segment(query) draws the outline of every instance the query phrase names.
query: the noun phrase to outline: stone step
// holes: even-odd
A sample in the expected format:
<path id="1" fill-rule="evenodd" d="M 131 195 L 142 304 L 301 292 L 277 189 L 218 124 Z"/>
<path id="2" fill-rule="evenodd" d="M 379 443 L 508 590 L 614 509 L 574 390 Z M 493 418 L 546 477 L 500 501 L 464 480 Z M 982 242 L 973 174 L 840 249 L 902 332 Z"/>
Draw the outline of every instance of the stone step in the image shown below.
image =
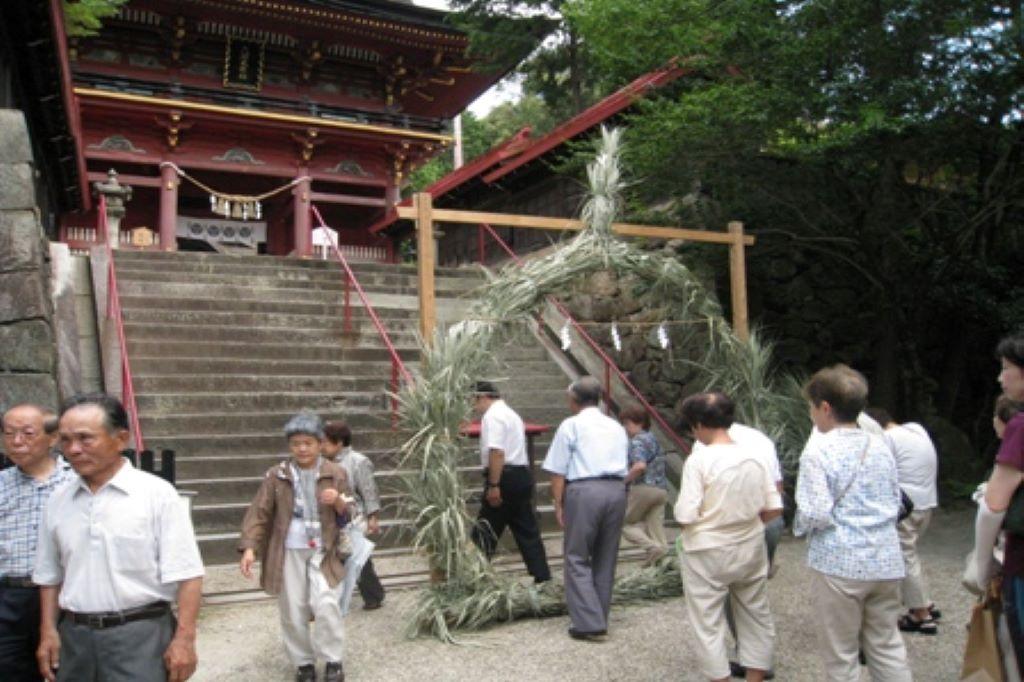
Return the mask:
<path id="1" fill-rule="evenodd" d="M 130 358 L 133 374 L 140 376 L 175 374 L 240 375 L 271 377 L 286 375 L 309 375 L 325 377 L 367 376 L 390 376 L 390 361 L 383 359 L 379 362 L 359 361 L 317 361 L 295 360 L 273 360 L 246 358 L 219 358 L 187 357 L 171 358 L 138 356 Z"/>
<path id="2" fill-rule="evenodd" d="M 246 456 L 256 453 L 271 455 L 277 452 L 280 457 L 287 457 L 287 443 L 283 433 L 284 420 L 278 424 L 262 423 L 260 429 L 243 432 L 203 434 L 187 433 L 159 436 L 147 434 L 143 428 L 147 448 L 155 450 L 169 449 L 174 451 L 180 462 L 184 462 L 205 457 L 236 456 Z M 359 431 L 359 447 L 368 450 L 382 450 L 399 448 L 408 438 L 408 434 L 388 428 L 380 429 L 364 429 Z M 192 473 L 180 472 L 181 476 L 188 478 L 197 477 Z"/>
<path id="3" fill-rule="evenodd" d="M 289 329 L 322 329 L 324 334 L 340 334 L 343 330 L 343 319 L 340 309 L 336 314 L 289 312 L 262 312 L 231 310 L 200 310 L 189 308 L 186 302 L 180 301 L 167 307 L 147 306 L 123 309 L 123 318 L 126 324 L 142 323 L 157 324 L 240 327 L 247 329 L 251 327 Z M 390 335 L 392 326 L 401 323 L 413 325 L 416 321 L 404 316 L 400 318 L 379 317 L 386 330 Z"/>
<path id="4" fill-rule="evenodd" d="M 255 298 L 284 301 L 298 301 L 311 297 L 326 300 L 344 300 L 345 282 L 336 276 L 306 281 L 298 280 L 285 280 L 280 284 L 268 283 L 264 277 L 254 282 L 251 277 L 240 276 L 231 278 L 219 276 L 217 281 L 209 282 L 201 280 L 202 275 L 184 272 L 178 274 L 179 279 L 139 279 L 138 275 L 153 275 L 148 273 L 118 270 L 119 293 L 126 297 L 189 299 L 215 297 L 227 300 L 242 300 Z M 418 282 L 389 277 L 378 277 L 368 282 L 358 281 L 366 294 L 374 293 L 404 295 L 418 295 Z M 435 282 L 435 293 L 440 296 L 459 296 L 475 289 L 479 283 L 465 278 L 438 278 Z M 350 287 L 350 299 L 355 303 L 361 300 L 355 288 Z"/>
<path id="5" fill-rule="evenodd" d="M 242 342 L 280 344 L 335 344 L 340 347 L 352 346 L 370 349 L 380 347 L 383 353 L 383 345 L 375 328 L 371 327 L 348 336 L 344 332 L 341 322 L 316 325 L 315 321 L 320 318 L 311 317 L 306 321 L 312 324 L 307 327 L 293 326 L 225 325 L 214 322 L 209 324 L 161 322 L 134 322 L 126 320 L 125 325 L 126 334 L 129 344 L 137 340 L 178 341 L 192 341 L 198 339 L 210 342 Z M 412 334 L 392 334 L 386 321 L 382 321 L 389 338 L 397 349 L 418 354 L 419 344 Z M 168 315 L 164 317 L 173 318 L 177 316 Z"/>
<path id="6" fill-rule="evenodd" d="M 141 283 L 190 283 L 210 287 L 250 285 L 254 288 L 279 288 L 341 290 L 345 287 L 345 276 L 340 269 L 285 268 L 260 270 L 246 269 L 238 270 L 205 268 L 198 270 L 186 268 L 168 269 L 155 268 L 145 263 L 129 263 L 125 264 L 118 262 L 117 272 L 119 281 L 127 281 Z M 357 280 L 364 291 L 398 288 L 417 287 L 418 275 L 401 272 L 363 272 L 355 271 Z M 473 289 L 486 281 L 482 276 L 470 277 L 459 275 L 435 274 L 435 281 L 443 289 L 459 292 Z"/>
<path id="7" fill-rule="evenodd" d="M 286 411 L 208 412 L 185 414 L 157 414 L 141 412 L 141 426 L 144 436 L 154 439 L 179 434 L 198 434 L 207 436 L 255 431 L 282 429 L 296 412 L 291 410 Z M 368 411 L 356 411 L 349 409 L 342 415 L 340 410 L 313 408 L 325 421 L 345 419 L 354 430 L 365 430 L 384 429 L 390 426 L 390 419 L 382 410 Z"/>
<path id="8" fill-rule="evenodd" d="M 195 486 L 181 489 L 188 490 L 196 490 L 199 494 L 194 498 L 192 508 L 193 522 L 197 533 L 210 532 L 228 532 L 239 528 L 245 513 L 260 485 L 262 477 L 252 480 L 248 479 L 222 482 L 222 487 L 235 493 L 230 500 L 221 500 L 213 502 L 203 495 L 202 486 Z M 394 479 L 390 484 L 393 492 L 382 493 L 381 498 L 382 507 L 379 515 L 380 521 L 401 522 L 407 518 L 408 511 L 402 507 L 401 501 L 403 497 L 397 475 L 381 477 L 385 482 L 389 478 Z M 476 485 L 479 473 L 466 471 L 466 479 L 472 478 L 472 486 L 465 489 L 466 502 L 474 509 L 479 506 L 482 494 L 481 486 Z M 550 483 L 546 481 L 536 486 L 536 503 L 540 506 L 550 506 L 552 502 L 550 494 Z"/>
<path id="9" fill-rule="evenodd" d="M 178 487 L 182 490 L 196 492 L 194 504 L 207 506 L 221 504 L 248 504 L 253 498 L 264 477 L 266 469 L 280 462 L 281 457 L 277 456 L 256 475 L 203 479 L 178 479 Z M 414 475 L 412 471 L 397 469 L 377 470 L 375 477 L 382 506 L 382 518 L 395 518 L 401 507 L 400 503 L 405 491 L 402 481 L 402 477 Z M 479 498 L 482 492 L 480 468 L 471 456 L 467 455 L 462 479 L 465 486 L 467 498 L 479 503 Z M 538 476 L 536 491 L 538 502 L 550 503 L 550 482 L 547 477 Z"/>
<path id="10" fill-rule="evenodd" d="M 241 521 L 244 514 L 244 507 L 238 511 L 237 527 L 233 530 L 211 531 L 202 531 L 197 528 L 197 539 L 205 565 L 213 565 L 238 562 L 237 546 Z M 393 548 L 407 547 L 412 543 L 414 526 L 406 519 L 388 519 L 381 522 L 381 535 L 373 539 L 381 551 Z M 538 505 L 537 509 L 539 525 L 542 533 L 550 533 L 560 531 L 552 507 L 548 505 Z"/>
<path id="11" fill-rule="evenodd" d="M 274 393 L 253 392 L 235 393 L 140 393 L 135 400 L 140 413 L 148 416 L 203 412 L 220 413 L 270 411 L 283 411 L 296 412 L 304 408 L 335 413 L 347 413 L 350 409 L 362 412 L 369 410 L 388 410 L 388 399 L 385 393 L 385 383 L 377 380 L 377 390 L 371 391 L 321 392 L 301 391 Z"/>
<path id="12" fill-rule="evenodd" d="M 257 358 L 270 359 L 287 358 L 293 360 L 320 361 L 353 361 L 390 363 L 390 357 L 382 347 L 352 347 L 335 343 L 285 343 L 257 342 L 249 340 L 231 341 L 208 341 L 205 336 L 199 336 L 200 340 L 184 340 L 138 339 L 132 334 L 132 339 L 128 341 L 129 358 L 160 356 L 166 358 L 197 357 L 227 359 Z M 397 351 L 406 365 L 417 363 L 420 354 L 417 349 L 401 348 Z"/>
<path id="13" fill-rule="evenodd" d="M 149 393 L 177 393 L 194 392 L 199 394 L 224 392 L 228 393 L 247 392 L 251 393 L 268 392 L 298 392 L 329 393 L 345 395 L 347 391 L 366 391 L 383 390 L 390 386 L 391 376 L 390 363 L 378 363 L 378 371 L 357 375 L 324 376 L 316 375 L 286 375 L 256 376 L 244 374 L 227 375 L 186 373 L 160 374 L 143 374 L 136 377 L 133 383 L 140 398 Z"/>
<path id="14" fill-rule="evenodd" d="M 119 250 L 114 253 L 117 265 L 145 264 L 155 270 L 170 271 L 177 269 L 191 269 L 195 271 L 219 272 L 256 271 L 265 273 L 286 270 L 296 270 L 337 272 L 340 266 L 334 261 L 261 255 L 239 256 L 200 252 L 177 252 Z M 359 277 L 365 273 L 386 273 L 416 277 L 418 270 L 415 264 L 360 263 L 351 264 L 353 272 Z M 434 271 L 437 276 L 481 278 L 481 272 L 477 267 L 454 268 L 439 267 Z"/>
<path id="15" fill-rule="evenodd" d="M 149 297 L 134 295 L 121 296 L 122 308 L 124 312 L 149 310 L 224 313 L 243 313 L 269 315 L 287 314 L 304 315 L 343 320 L 345 308 L 342 298 L 317 295 L 306 296 L 301 300 L 280 300 L 275 297 L 238 299 L 203 297 L 186 298 L 182 297 Z M 378 318 L 387 324 L 400 321 L 418 323 L 416 311 L 397 308 L 375 308 Z M 353 324 L 366 324 L 372 319 L 359 301 L 352 301 L 349 314 Z"/>

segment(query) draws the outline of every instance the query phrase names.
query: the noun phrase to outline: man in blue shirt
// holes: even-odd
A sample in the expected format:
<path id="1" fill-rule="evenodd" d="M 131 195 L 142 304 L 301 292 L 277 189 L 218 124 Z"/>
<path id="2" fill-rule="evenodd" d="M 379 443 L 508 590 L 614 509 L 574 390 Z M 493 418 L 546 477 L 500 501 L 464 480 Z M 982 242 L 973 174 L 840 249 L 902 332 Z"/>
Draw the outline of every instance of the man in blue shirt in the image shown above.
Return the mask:
<path id="1" fill-rule="evenodd" d="M 628 436 L 619 422 L 601 413 L 598 407 L 602 391 L 600 383 L 592 377 L 584 376 L 571 384 L 568 390 L 569 409 L 575 415 L 563 421 L 555 434 L 542 468 L 549 472 L 556 517 L 564 530 L 565 592 L 571 623 L 569 633 L 572 638 L 591 640 L 606 634 L 619 542 L 626 508 L 627 496 L 624 480 L 627 473 Z"/>
<path id="2" fill-rule="evenodd" d="M 56 420 L 53 414 L 37 406 L 24 404 L 10 408 L 3 416 L 3 439 L 5 455 L 14 465 L 0 473 L 0 680 L 7 682 L 34 682 L 41 679 L 35 657 L 39 639 L 40 611 L 39 588 L 32 583 L 31 576 L 35 561 L 39 520 L 51 492 L 75 475 L 67 464 L 52 453 L 56 438 Z"/>

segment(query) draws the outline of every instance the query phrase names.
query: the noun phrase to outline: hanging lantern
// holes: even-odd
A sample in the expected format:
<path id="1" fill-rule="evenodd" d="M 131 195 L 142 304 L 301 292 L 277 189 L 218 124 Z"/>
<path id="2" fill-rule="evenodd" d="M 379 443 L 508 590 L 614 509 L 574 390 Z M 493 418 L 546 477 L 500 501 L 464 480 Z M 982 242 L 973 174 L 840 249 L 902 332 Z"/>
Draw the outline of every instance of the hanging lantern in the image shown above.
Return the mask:
<path id="1" fill-rule="evenodd" d="M 210 208 L 211 212 L 217 212 L 217 199 L 215 195 L 211 193 L 210 198 Z"/>
<path id="2" fill-rule="evenodd" d="M 616 322 L 613 322 L 611 328 L 611 336 L 612 342 L 614 347 L 617 352 L 621 352 L 622 346 L 620 334 Z"/>
<path id="3" fill-rule="evenodd" d="M 255 204 L 255 216 L 256 220 L 260 220 L 262 216 L 262 209 L 261 202 L 257 201 Z"/>

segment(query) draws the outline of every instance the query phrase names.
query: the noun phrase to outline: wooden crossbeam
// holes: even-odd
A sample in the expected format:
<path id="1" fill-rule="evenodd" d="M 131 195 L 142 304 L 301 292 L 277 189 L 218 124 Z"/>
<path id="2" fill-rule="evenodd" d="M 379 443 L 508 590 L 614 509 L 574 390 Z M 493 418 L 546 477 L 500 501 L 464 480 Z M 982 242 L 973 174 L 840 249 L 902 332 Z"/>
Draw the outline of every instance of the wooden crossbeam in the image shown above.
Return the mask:
<path id="1" fill-rule="evenodd" d="M 582 231 L 586 225 L 578 219 L 558 218 L 511 214 L 447 209 L 433 209 L 431 214 L 434 222 L 462 224 L 478 224 L 485 223 L 493 226 L 560 231 Z M 688 241 L 724 244 L 733 244 L 737 238 L 734 234 L 727 233 L 626 223 L 613 223 L 612 228 L 619 235 L 665 239 L 680 239 Z M 415 220 L 419 216 L 415 207 L 397 206 L 396 210 L 400 218 Z M 741 235 L 744 246 L 751 246 L 756 242 L 755 237 L 748 235 Z"/>

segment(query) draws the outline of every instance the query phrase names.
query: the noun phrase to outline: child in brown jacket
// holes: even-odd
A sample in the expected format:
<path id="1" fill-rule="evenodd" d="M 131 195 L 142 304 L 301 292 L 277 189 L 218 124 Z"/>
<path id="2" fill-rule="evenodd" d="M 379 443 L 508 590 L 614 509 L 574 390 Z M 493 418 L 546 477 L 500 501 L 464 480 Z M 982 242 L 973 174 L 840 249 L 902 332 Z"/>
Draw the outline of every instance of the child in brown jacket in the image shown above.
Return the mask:
<path id="1" fill-rule="evenodd" d="M 252 567 L 257 555 L 261 560 L 260 585 L 267 593 L 278 597 L 281 627 L 286 650 L 297 671 L 297 682 L 315 682 L 315 663 L 318 656 L 326 661 L 324 682 L 342 682 L 343 615 L 338 604 L 345 570 L 344 561 L 338 551 L 339 521 L 350 513 L 347 478 L 344 469 L 320 456 L 324 433 L 322 420 L 311 412 L 300 412 L 284 426 L 291 457 L 268 469 L 260 487 L 244 518 L 239 548 L 242 553 L 240 568 L 246 578 L 252 578 Z M 315 635 L 311 636 L 310 620 L 314 620 Z"/>

